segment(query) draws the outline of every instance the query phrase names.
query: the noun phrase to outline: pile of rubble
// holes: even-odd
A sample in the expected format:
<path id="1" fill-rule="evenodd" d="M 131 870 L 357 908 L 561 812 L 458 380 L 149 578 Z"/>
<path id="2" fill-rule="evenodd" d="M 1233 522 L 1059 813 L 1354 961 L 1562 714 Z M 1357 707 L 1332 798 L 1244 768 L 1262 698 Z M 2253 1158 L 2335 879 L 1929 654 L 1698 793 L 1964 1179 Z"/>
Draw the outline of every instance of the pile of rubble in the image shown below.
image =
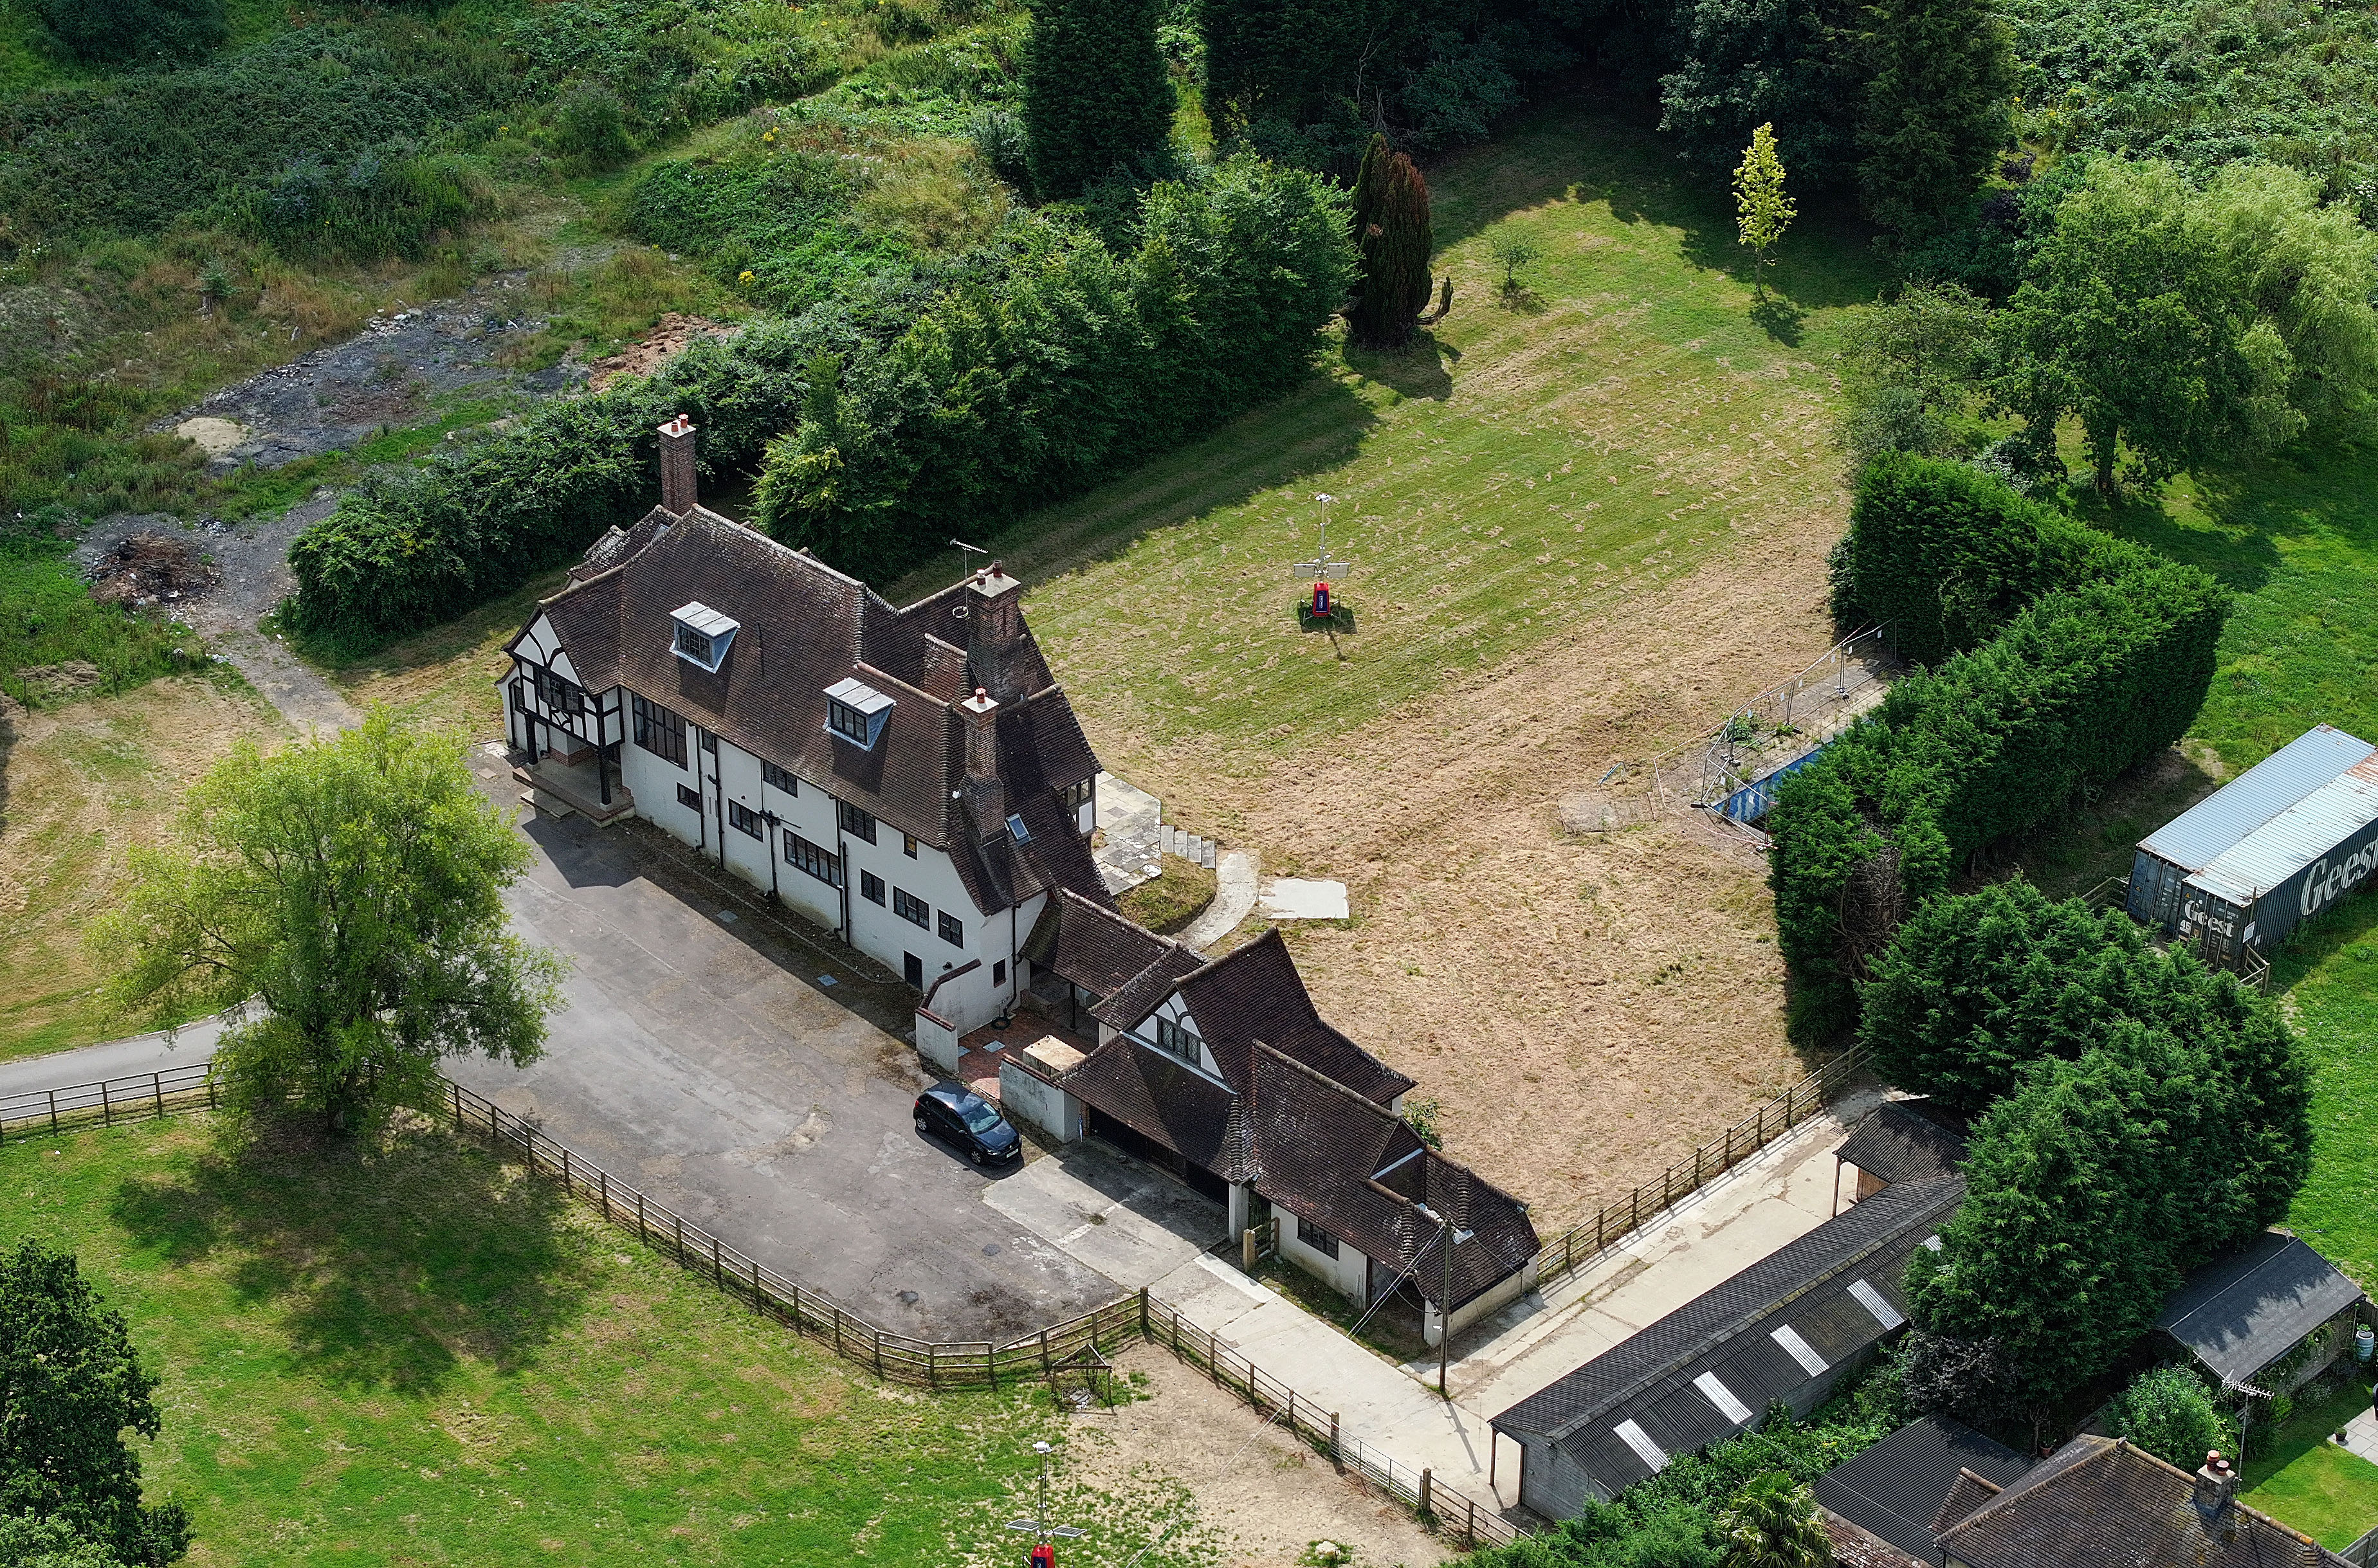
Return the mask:
<path id="1" fill-rule="evenodd" d="M 219 571 L 196 543 L 152 530 L 127 535 L 102 557 L 90 571 L 92 596 L 100 602 L 138 608 L 204 594 L 217 585 Z"/>

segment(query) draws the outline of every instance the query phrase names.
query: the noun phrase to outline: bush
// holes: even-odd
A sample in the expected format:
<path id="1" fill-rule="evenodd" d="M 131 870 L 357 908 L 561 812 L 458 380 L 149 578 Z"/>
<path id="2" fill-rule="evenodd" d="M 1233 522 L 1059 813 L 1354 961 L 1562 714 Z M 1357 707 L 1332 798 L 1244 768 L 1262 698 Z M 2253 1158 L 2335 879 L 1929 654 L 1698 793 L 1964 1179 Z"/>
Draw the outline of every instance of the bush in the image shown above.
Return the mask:
<path id="1" fill-rule="evenodd" d="M 2113 1434 L 2129 1439 L 2138 1447 L 2184 1469 L 2192 1470 L 2202 1465 L 2208 1451 L 2235 1452 L 2235 1427 L 2216 1406 L 2204 1381 L 2184 1367 L 2171 1366 L 2143 1372 L 2108 1407 L 2108 1425 Z"/>
<path id="2" fill-rule="evenodd" d="M 122 63 L 140 59 L 176 58 L 200 54 L 221 43 L 227 32 L 223 0 L 40 0 L 39 12 L 54 36 L 71 53 L 88 61 Z"/>
<path id="3" fill-rule="evenodd" d="M 1955 868 L 1982 847 L 2060 811 L 2079 789 L 2107 781 L 2185 734 L 2209 686 L 2226 597 L 2211 578 L 2192 568 L 2166 564 L 2057 591 L 2018 614 L 1996 640 L 1898 682 L 1877 710 L 1781 784 L 1770 821 L 1780 943 L 1795 983 L 1794 1030 L 1820 1039 L 1855 1022 L 1854 985 L 1910 909 L 1943 889 Z"/>
<path id="4" fill-rule="evenodd" d="M 2049 590 L 2145 569 L 2158 558 L 2144 548 L 2112 537 L 2025 498 L 2003 481 L 1962 461 L 1888 451 L 1870 461 L 1859 476 L 1850 527 L 1831 561 L 1832 615 L 1843 630 L 1888 622 L 1899 657 L 1926 666 L 1987 641 L 2019 610 Z"/>
<path id="5" fill-rule="evenodd" d="M 137 613 L 95 601 L 74 571 L 64 542 L 54 540 L 0 541 L 0 688 L 30 706 L 49 706 L 70 689 L 76 695 L 102 695 L 126 690 L 167 673 L 197 667 L 202 657 L 196 635 L 187 628 L 156 614 Z M 96 669 L 95 684 L 78 688 L 32 684 L 17 672 L 65 664 L 70 662 L 88 663 Z"/>
<path id="6" fill-rule="evenodd" d="M 1010 516 L 1094 484 L 1115 469 L 1284 391 L 1309 372 L 1321 330 L 1344 297 L 1351 269 L 1344 196 L 1318 178 L 1241 155 L 1190 182 L 1158 185 L 1142 200 L 1137 253 L 1123 258 L 1087 236 L 1056 236 L 1037 266 L 985 283 L 959 281 L 892 342 L 862 344 L 842 365 L 835 423 L 811 423 L 772 446 L 759 492 L 762 526 L 862 576 L 894 572 L 979 518 Z"/>
<path id="7" fill-rule="evenodd" d="M 580 170 L 599 174 L 620 166 L 633 155 L 634 148 L 628 131 L 625 108 L 616 92 L 598 83 L 577 88 L 561 98 L 554 114 L 554 140 L 556 148 Z"/>
<path id="8" fill-rule="evenodd" d="M 756 301 L 787 312 L 803 309 L 869 272 L 904 266 L 914 256 L 910 247 L 895 235 L 863 233 L 852 210 L 865 182 L 847 161 L 795 150 L 765 153 L 661 161 L 640 177 L 628 197 L 624 218 L 631 233 L 654 245 L 703 257 L 712 274 Z"/>
<path id="9" fill-rule="evenodd" d="M 366 150 L 341 169 L 333 170 L 308 157 L 285 166 L 270 186 L 238 203 L 246 229 L 292 256 L 366 261 L 394 256 L 418 258 L 435 237 L 496 210 L 493 186 L 472 162 L 453 154 L 410 155 Z"/>

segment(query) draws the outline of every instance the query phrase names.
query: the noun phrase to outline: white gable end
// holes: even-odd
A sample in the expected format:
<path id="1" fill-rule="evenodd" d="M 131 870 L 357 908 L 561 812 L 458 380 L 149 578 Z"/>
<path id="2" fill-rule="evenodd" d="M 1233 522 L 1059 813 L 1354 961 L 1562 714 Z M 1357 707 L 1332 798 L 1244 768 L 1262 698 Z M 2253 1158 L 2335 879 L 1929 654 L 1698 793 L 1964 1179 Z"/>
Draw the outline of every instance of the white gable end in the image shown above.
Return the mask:
<path id="1" fill-rule="evenodd" d="M 536 664 L 551 667 L 561 644 L 547 615 L 540 613 L 523 635 L 518 646 L 518 652 Z"/>
<path id="2" fill-rule="evenodd" d="M 566 652 L 557 648 L 548 662 L 549 666 L 558 674 L 574 683 L 581 683 Z"/>

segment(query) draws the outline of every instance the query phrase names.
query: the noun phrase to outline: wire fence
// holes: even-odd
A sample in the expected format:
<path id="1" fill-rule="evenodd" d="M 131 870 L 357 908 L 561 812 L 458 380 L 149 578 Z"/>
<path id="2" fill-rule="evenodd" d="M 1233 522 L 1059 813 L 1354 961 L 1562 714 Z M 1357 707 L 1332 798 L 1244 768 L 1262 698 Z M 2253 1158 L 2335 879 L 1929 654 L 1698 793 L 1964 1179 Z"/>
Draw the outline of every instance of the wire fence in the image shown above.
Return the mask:
<path id="1" fill-rule="evenodd" d="M 1864 1068 L 1864 1051 L 1855 1047 L 1820 1067 L 1746 1119 L 1728 1128 L 1721 1138 L 1698 1146 L 1653 1180 L 1635 1187 L 1625 1198 L 1602 1206 L 1590 1220 L 1546 1243 L 1538 1255 L 1539 1286 L 1585 1266 L 1679 1203 L 1830 1107 L 1856 1079 Z"/>
<path id="2" fill-rule="evenodd" d="M 1146 1316 L 1147 1337 L 1170 1349 L 1183 1363 L 1207 1372 L 1215 1384 L 1245 1398 L 1254 1409 L 1273 1416 L 1286 1430 L 1447 1534 L 1459 1537 L 1468 1548 L 1515 1541 L 1523 1532 L 1495 1503 L 1484 1503 L 1436 1480 L 1431 1468 L 1414 1468 L 1342 1430 L 1339 1414 L 1256 1366 L 1252 1359 L 1143 1289 L 1140 1299 Z"/>
<path id="3" fill-rule="evenodd" d="M 1794 676 L 1754 696 L 1713 728 L 1651 763 L 1651 793 L 1655 800 L 1716 808 L 1733 820 L 1754 821 L 1772 805 L 1772 781 L 1810 756 L 1881 700 L 1897 665 L 1888 623 L 1857 631 Z"/>

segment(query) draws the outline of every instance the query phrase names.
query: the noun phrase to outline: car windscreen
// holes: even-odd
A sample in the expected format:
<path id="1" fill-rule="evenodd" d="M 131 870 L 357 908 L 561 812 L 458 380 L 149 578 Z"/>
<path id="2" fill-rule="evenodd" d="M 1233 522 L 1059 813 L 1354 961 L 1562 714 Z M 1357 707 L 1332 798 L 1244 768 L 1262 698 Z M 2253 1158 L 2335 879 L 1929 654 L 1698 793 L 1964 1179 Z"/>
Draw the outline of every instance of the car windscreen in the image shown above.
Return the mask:
<path id="1" fill-rule="evenodd" d="M 987 1133 L 1001 1124 L 1001 1116 L 997 1109 L 986 1102 L 978 1098 L 963 1102 L 955 1108 L 968 1129 L 977 1133 Z"/>

